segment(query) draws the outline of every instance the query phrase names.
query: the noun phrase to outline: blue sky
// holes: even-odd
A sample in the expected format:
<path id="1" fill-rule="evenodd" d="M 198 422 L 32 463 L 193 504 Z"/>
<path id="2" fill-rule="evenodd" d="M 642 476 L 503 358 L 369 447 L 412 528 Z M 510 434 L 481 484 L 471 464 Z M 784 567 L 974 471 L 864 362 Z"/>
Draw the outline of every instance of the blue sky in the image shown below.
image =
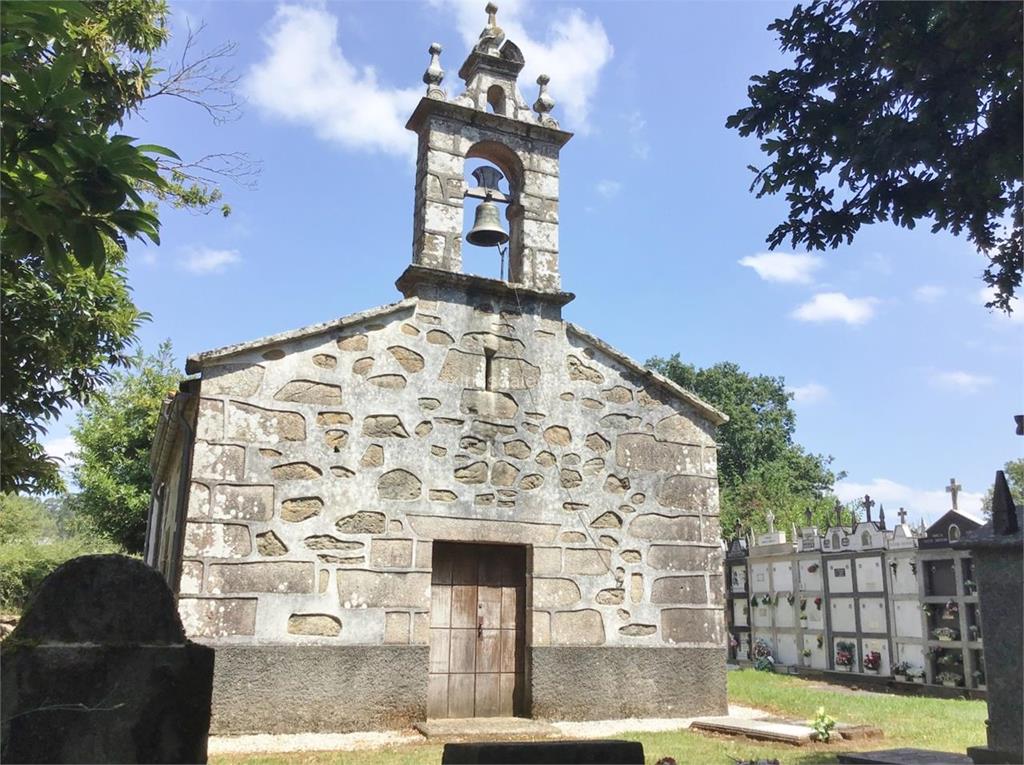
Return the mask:
<path id="1" fill-rule="evenodd" d="M 980 275 L 985 263 L 964 239 L 883 224 L 862 230 L 853 245 L 817 256 L 784 249 L 766 257 L 765 236 L 786 212 L 783 200 L 754 198 L 747 166 L 764 162 L 756 143 L 724 128 L 726 116 L 744 105 L 748 77 L 787 64 L 766 26 L 792 6 L 772 3 L 504 3 L 497 19 L 528 58 L 520 84 L 532 104 L 539 70 L 550 74 L 556 117 L 577 136 L 562 151 L 560 247 L 563 287 L 578 294 L 564 314 L 638 360 L 679 352 L 684 360 L 703 366 L 727 359 L 752 372 L 782 375 L 797 397 L 798 440 L 811 450 L 831 454 L 850 477 L 838 489 L 844 500 L 870 492 L 893 518 L 898 505 L 933 518 L 950 506 L 942 487 L 954 475 L 964 487 L 960 507 L 976 508 L 997 467 L 1021 454 L 1021 440 L 1013 435 L 1012 415 L 1023 410 L 1021 357 L 1024 311 L 1012 319 L 985 310 Z M 132 245 L 129 274 L 137 304 L 154 316 L 139 334 L 147 350 L 170 337 L 182 366 L 185 355 L 328 319 L 399 299 L 393 283 L 411 259 L 414 140 L 403 124 L 420 96 L 429 43 L 440 41 L 449 97 L 460 92 L 457 70 L 484 23 L 483 2 L 438 1 L 417 3 L 173 2 L 174 54 L 188 24 L 207 23 L 200 44 L 239 43 L 234 65 L 246 103 L 240 120 L 216 126 L 199 110 L 172 99 L 154 101 L 125 132 L 172 147 L 187 160 L 214 152 L 245 151 L 263 164 L 256 189 L 224 186 L 234 213 L 228 218 L 165 209 L 161 248 Z M 492 255 L 465 247 L 466 270 L 496 276 Z M 67 416 L 47 437 L 55 454 L 67 449 Z"/>

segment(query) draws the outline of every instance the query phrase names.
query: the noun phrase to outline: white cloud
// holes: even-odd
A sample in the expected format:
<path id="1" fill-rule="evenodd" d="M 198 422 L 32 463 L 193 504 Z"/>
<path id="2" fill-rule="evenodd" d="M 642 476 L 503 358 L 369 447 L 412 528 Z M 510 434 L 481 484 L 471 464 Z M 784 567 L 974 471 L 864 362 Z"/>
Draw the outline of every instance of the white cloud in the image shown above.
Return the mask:
<path id="1" fill-rule="evenodd" d="M 770 253 L 760 253 L 753 256 L 748 256 L 738 260 L 739 264 L 754 269 L 763 280 L 772 282 L 808 284 L 812 282 L 812 274 L 823 265 L 821 258 L 806 254 Z"/>
<path id="2" fill-rule="evenodd" d="M 913 296 L 916 301 L 924 303 L 931 303 L 935 302 L 944 296 L 947 291 L 945 287 L 934 285 L 922 285 L 914 289 Z"/>
<path id="3" fill-rule="evenodd" d="M 975 374 L 960 370 L 952 370 L 950 371 L 940 371 L 932 373 L 931 381 L 935 386 L 949 390 L 971 394 L 977 392 L 994 382 L 991 377 Z"/>
<path id="4" fill-rule="evenodd" d="M 545 4 L 537 4 L 545 16 L 556 16 L 549 22 L 542 38 L 532 36 L 523 25 L 532 4 L 519 0 L 506 0 L 500 4 L 497 23 L 505 31 L 506 37 L 520 47 L 525 59 L 525 66 L 519 77 L 520 87 L 527 102 L 532 104 L 536 94 L 536 78 L 541 72 L 550 76 L 549 92 L 556 102 L 555 116 L 568 128 L 584 134 L 591 128 L 588 120 L 592 101 L 597 89 L 601 71 L 615 53 L 600 19 L 590 18 L 579 7 L 555 11 Z M 448 8 L 456 15 L 457 26 L 466 46 L 474 45 L 487 22 L 479 0 L 434 0 L 435 5 Z M 458 61 L 445 63 L 446 71 L 454 73 L 462 61 L 460 52 Z M 449 85 L 449 92 L 462 89 Z"/>
<path id="5" fill-rule="evenodd" d="M 607 199 L 609 199 L 617 195 L 621 189 L 621 183 L 608 179 L 603 179 L 597 183 L 595 188 L 598 194 Z"/>
<path id="6" fill-rule="evenodd" d="M 645 160 L 649 158 L 650 150 L 650 145 L 646 137 L 646 121 L 640 112 L 634 112 L 626 116 L 627 125 L 627 129 L 630 139 L 630 149 L 633 156 L 638 159 Z"/>
<path id="7" fill-rule="evenodd" d="M 237 250 L 227 250 L 204 247 L 194 247 L 187 250 L 180 264 L 182 268 L 194 274 L 203 275 L 220 273 L 224 271 L 231 265 L 241 261 L 241 256 Z"/>
<path id="8" fill-rule="evenodd" d="M 818 322 L 825 321 L 840 321 L 855 325 L 865 323 L 874 316 L 874 307 L 879 300 L 871 297 L 859 298 L 851 298 L 840 292 L 817 293 L 812 299 L 796 308 L 791 315 L 798 320 Z"/>
<path id="9" fill-rule="evenodd" d="M 1015 323 L 1024 323 L 1024 306 L 1018 297 L 1011 298 L 1010 305 L 1013 312 L 1008 315 L 1000 309 L 988 309 L 993 316 L 1004 321 Z M 980 302 L 982 306 L 994 299 L 996 292 L 995 288 L 991 287 L 983 287 L 977 291 L 976 297 Z"/>
<path id="10" fill-rule="evenodd" d="M 811 382 L 805 385 L 788 387 L 787 390 L 793 394 L 795 403 L 810 404 L 821 402 L 829 397 L 829 390 L 824 386 L 815 382 Z"/>
<path id="11" fill-rule="evenodd" d="M 311 127 L 321 139 L 336 142 L 348 149 L 376 151 L 411 156 L 415 146 L 415 136 L 404 128 L 405 122 L 423 93 L 423 88 L 393 88 L 380 84 L 373 66 L 356 66 L 346 58 L 339 43 L 337 18 L 324 8 L 283 4 L 278 7 L 264 37 L 268 49 L 266 57 L 252 67 L 243 79 L 243 88 L 250 102 L 269 115 Z M 410 80 L 418 74 L 410 73 Z"/>
<path id="12" fill-rule="evenodd" d="M 927 490 L 914 488 L 885 478 L 877 478 L 868 483 L 860 483 L 846 480 L 836 483 L 835 488 L 836 495 L 845 503 L 859 499 L 868 493 L 877 504 L 873 507 L 873 517 L 877 519 L 878 505 L 885 505 L 887 523 L 890 528 L 898 522 L 897 512 L 901 506 L 908 511 L 908 522 L 916 526 L 917 520 L 924 515 L 926 525 L 936 520 L 951 508 L 951 496 L 943 489 Z M 958 495 L 958 509 L 972 515 L 981 516 L 981 504 L 986 492 L 960 491 Z"/>
<path id="13" fill-rule="evenodd" d="M 72 436 L 65 436 L 48 441 L 43 444 L 44 450 L 50 456 L 62 460 L 64 466 L 68 466 L 76 461 L 71 455 L 77 448 L 77 444 Z"/>
<path id="14" fill-rule="evenodd" d="M 371 62 L 353 63 L 344 53 L 338 18 L 323 6 L 280 4 L 265 32 L 266 55 L 249 69 L 241 84 L 247 99 L 265 114 L 312 128 L 318 138 L 337 143 L 348 150 L 375 151 L 411 157 L 415 148 L 415 136 L 403 127 L 424 92 L 423 86 L 403 87 L 381 83 Z M 518 80 L 529 104 L 536 97 L 536 76 L 543 72 L 551 77 L 550 93 L 557 102 L 555 117 L 563 113 L 565 126 L 587 133 L 589 112 L 601 71 L 614 54 L 601 20 L 588 18 L 581 9 L 567 9 L 550 22 L 543 39 L 536 39 L 527 34 L 521 20 L 527 4 L 515 1 L 503 2 L 498 23 L 522 50 L 527 63 Z M 434 6 L 445 8 L 455 17 L 457 27 L 467 46 L 475 43 L 487 20 L 478 1 L 434 0 Z M 452 46 L 441 62 L 447 73 L 444 85 L 452 98 L 462 91 L 456 72 L 467 50 L 459 51 Z M 422 70 L 408 72 L 407 83 L 418 80 Z M 424 52 L 423 69 L 428 63 Z"/>

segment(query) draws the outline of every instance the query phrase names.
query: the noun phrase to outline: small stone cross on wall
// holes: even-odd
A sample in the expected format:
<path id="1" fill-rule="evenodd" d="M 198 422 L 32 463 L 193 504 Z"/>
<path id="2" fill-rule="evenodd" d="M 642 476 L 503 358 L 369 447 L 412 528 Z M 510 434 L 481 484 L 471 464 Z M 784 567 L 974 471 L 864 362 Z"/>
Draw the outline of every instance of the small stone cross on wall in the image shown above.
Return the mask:
<path id="1" fill-rule="evenodd" d="M 952 510 L 958 510 L 958 494 L 963 487 L 956 482 L 955 478 L 951 478 L 949 484 L 945 489 L 946 492 L 951 494 Z"/>

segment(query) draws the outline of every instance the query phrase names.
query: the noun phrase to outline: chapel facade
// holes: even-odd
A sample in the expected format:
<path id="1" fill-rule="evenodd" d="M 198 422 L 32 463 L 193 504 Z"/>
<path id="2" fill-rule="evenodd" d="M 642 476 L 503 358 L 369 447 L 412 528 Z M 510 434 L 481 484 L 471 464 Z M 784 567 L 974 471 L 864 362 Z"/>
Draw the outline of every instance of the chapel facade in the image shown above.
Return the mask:
<path id="1" fill-rule="evenodd" d="M 407 124 L 418 137 L 412 261 L 396 282 L 403 300 L 329 322 L 191 356 L 185 369 L 194 376 L 164 406 L 153 449 L 154 489 L 146 556 L 174 588 L 187 634 L 217 648 L 213 730 L 220 732 L 340 731 L 401 726 L 428 718 L 498 716 L 580 719 L 718 714 L 726 711 L 724 602 L 715 434 L 724 414 L 563 318 L 562 309 L 575 296 L 562 290 L 559 271 L 559 152 L 572 135 L 558 128 L 544 76 L 532 111 L 517 86 L 524 58 L 498 25 L 491 5 L 487 25 L 459 72 L 466 89 L 455 98 L 445 94 L 439 45 L 432 46 L 426 93 Z M 461 253 L 468 200 L 506 209 L 508 278 L 492 279 L 463 273 Z M 491 167 L 472 188 L 466 178 L 469 161 Z"/>

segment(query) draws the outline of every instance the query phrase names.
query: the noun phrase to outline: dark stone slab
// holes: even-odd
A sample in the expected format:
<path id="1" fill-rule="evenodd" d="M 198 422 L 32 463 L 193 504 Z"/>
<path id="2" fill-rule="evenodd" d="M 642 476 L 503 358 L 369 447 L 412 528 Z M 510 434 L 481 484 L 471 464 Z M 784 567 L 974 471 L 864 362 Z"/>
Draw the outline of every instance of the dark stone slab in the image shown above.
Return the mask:
<path id="1" fill-rule="evenodd" d="M 1021 530 L 1021 509 L 1014 506 L 1003 474 L 998 471 L 994 495 L 992 519 L 979 529 L 966 535 L 953 546 L 971 551 L 978 594 L 984 640 L 988 712 L 987 746 L 970 750 L 976 762 L 1024 762 L 1024 679 L 1024 578 L 1021 573 L 1024 565 L 1024 535 Z"/>
<path id="2" fill-rule="evenodd" d="M 895 749 L 869 752 L 841 753 L 837 755 L 838 762 L 853 765 L 972 765 L 971 759 L 963 754 L 908 748 Z"/>
<path id="3" fill-rule="evenodd" d="M 978 747 L 968 747 L 967 752 L 969 759 L 976 765 L 1019 765 L 1022 761 L 1015 753 L 1007 751 L 1000 751 L 987 746 L 980 746 Z"/>
<path id="4" fill-rule="evenodd" d="M 119 644 L 184 644 L 185 636 L 176 608 L 173 595 L 160 575 L 141 561 L 117 555 L 90 555 L 73 559 L 60 566 L 41 583 L 19 623 L 16 634 L 21 640 L 37 640 L 41 642 Z"/>
<path id="5" fill-rule="evenodd" d="M 6 640 L 2 657 L 3 763 L 205 763 L 209 722 L 213 651 L 195 644 L 157 648 L 53 646 L 8 650 Z"/>
<path id="6" fill-rule="evenodd" d="M 581 741 L 450 743 L 445 745 L 441 761 L 443 765 L 462 765 L 466 764 L 483 765 L 511 763 L 537 764 L 562 763 L 584 764 L 615 763 L 642 765 L 644 761 L 644 749 L 640 742 L 613 740 Z"/>
<path id="7" fill-rule="evenodd" d="M 561 720 L 590 720 L 652 717 L 665 718 L 727 714 L 725 648 L 667 647 L 592 647 L 534 647 L 529 652 L 532 703 L 531 715 L 538 718 Z"/>
<path id="8" fill-rule="evenodd" d="M 120 556 L 85 556 L 62 565 L 42 583 L 17 628 L 0 646 L 0 707 L 3 711 L 0 758 L 4 763 L 206 763 L 214 655 L 211 649 L 185 640 L 170 591 L 159 574 L 138 561 Z"/>

